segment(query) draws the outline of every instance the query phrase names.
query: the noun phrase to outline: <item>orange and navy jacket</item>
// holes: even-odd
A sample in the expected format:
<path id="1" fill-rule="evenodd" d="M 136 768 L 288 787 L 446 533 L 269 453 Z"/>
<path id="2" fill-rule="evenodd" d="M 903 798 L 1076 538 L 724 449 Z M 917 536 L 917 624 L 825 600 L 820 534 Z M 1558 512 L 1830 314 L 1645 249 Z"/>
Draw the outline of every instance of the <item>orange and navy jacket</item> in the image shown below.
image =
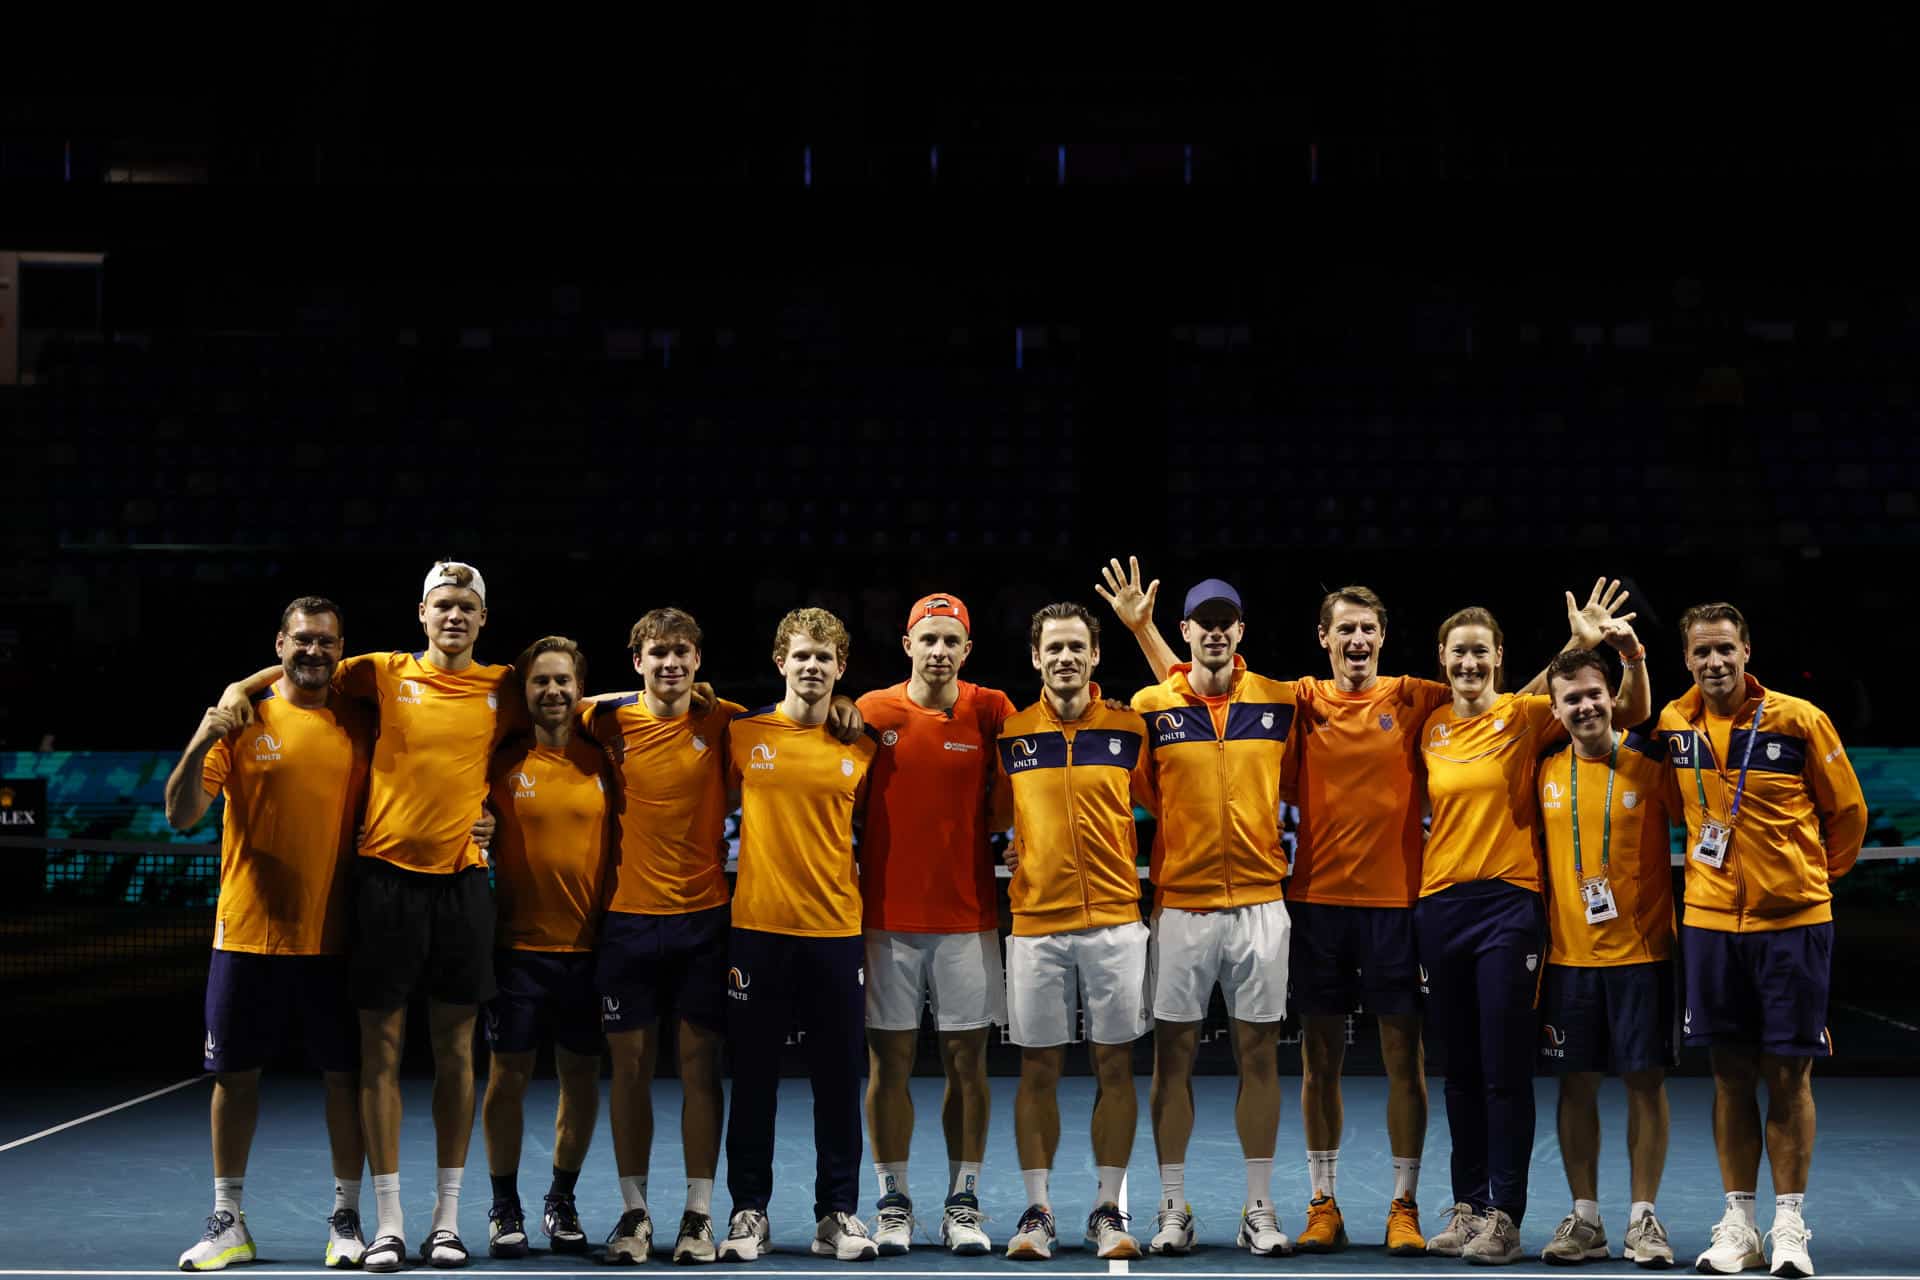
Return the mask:
<path id="1" fill-rule="evenodd" d="M 1545 869 L 1545 895 L 1549 929 L 1548 963 L 1574 967 L 1608 967 L 1665 960 L 1672 952 L 1674 921 L 1669 830 L 1670 777 L 1662 743 L 1650 722 L 1619 735 L 1617 753 L 1598 760 L 1584 759 L 1570 742 L 1540 761 L 1537 775 Z M 1618 910 L 1615 919 L 1588 924 L 1580 882 L 1605 875 Z M 1580 865 L 1576 873 L 1573 843 L 1576 822 L 1581 836 Z M 1577 769 L 1579 812 L 1573 810 Z M 1614 761 L 1612 783 L 1609 787 L 1609 758 Z"/>
<path id="2" fill-rule="evenodd" d="M 1752 748 L 1744 792 L 1723 865 L 1715 869 L 1687 856 L 1685 883 L 1685 924 L 1725 932 L 1774 931 L 1832 920 L 1830 879 L 1846 874 L 1857 858 L 1867 828 L 1867 811 L 1858 779 L 1828 716 L 1806 700 L 1765 689 L 1749 675 L 1746 700 L 1733 719 L 1727 761 L 1718 761 L 1709 742 L 1703 697 L 1697 687 L 1666 706 L 1658 720 L 1676 790 L 1676 811 L 1684 814 L 1689 855 L 1699 838 L 1703 817 L 1726 823 L 1750 739 Z"/>
<path id="3" fill-rule="evenodd" d="M 1161 808 L 1152 853 L 1152 876 L 1157 890 L 1156 905 L 1195 911 L 1229 909 L 1281 900 L 1289 864 L 1281 842 L 1280 783 L 1295 716 L 1295 682 L 1269 679 L 1250 672 L 1237 654 L 1225 706 L 1211 707 L 1189 684 L 1190 663 L 1175 664 L 1164 682 L 1138 691 L 1130 705 L 1143 716 L 1149 737 L 1149 761 Z"/>
<path id="4" fill-rule="evenodd" d="M 1060 722 L 1045 697 L 1005 720 L 997 740 L 998 792 L 1011 808 L 1018 864 L 1010 885 L 1013 934 L 1030 937 L 1140 921 L 1134 799 L 1150 809 L 1155 805 L 1144 721 L 1137 712 L 1108 710 L 1095 684 L 1086 713 L 1074 722 Z"/>

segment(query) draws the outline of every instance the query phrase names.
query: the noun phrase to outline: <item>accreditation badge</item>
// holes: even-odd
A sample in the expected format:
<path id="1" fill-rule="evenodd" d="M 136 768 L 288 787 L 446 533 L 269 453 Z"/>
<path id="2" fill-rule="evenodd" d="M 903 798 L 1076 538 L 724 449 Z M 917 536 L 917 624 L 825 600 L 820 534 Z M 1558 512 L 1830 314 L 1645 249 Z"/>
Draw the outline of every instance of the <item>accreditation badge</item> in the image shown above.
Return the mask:
<path id="1" fill-rule="evenodd" d="M 1724 865 L 1731 833 L 1729 828 L 1715 821 L 1709 820 L 1703 822 L 1698 840 L 1691 853 L 1693 860 L 1717 869 Z"/>
<path id="2" fill-rule="evenodd" d="M 1595 925 L 1617 918 L 1618 914 L 1616 902 L 1608 880 L 1603 876 L 1582 882 L 1581 889 L 1586 921 Z"/>

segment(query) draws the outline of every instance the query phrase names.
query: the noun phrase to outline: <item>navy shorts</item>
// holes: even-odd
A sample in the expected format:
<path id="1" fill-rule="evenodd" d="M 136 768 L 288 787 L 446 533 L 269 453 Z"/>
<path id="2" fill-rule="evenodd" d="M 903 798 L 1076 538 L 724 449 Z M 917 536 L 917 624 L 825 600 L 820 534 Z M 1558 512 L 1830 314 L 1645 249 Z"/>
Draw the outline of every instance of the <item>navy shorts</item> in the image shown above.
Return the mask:
<path id="1" fill-rule="evenodd" d="M 1376 1015 L 1410 1015 L 1422 1012 L 1413 908 L 1358 907 L 1288 901 L 1291 924 L 1288 1009 L 1296 1015 L 1343 1015 L 1362 1009 Z"/>
<path id="2" fill-rule="evenodd" d="M 722 1033 L 727 1027 L 726 979 L 730 928 L 730 904 L 684 914 L 656 915 L 607 911 L 600 928 L 596 984 L 601 1000 L 603 1030 L 612 1033 L 650 1028 L 670 1009 L 682 1019 Z"/>
<path id="3" fill-rule="evenodd" d="M 1676 1064 L 1675 979 L 1670 959 L 1650 962 L 1596 967 L 1547 964 L 1543 985 L 1540 1054 L 1544 1063 L 1553 1073 L 1610 1072 L 1616 1074 L 1670 1068 Z"/>
<path id="4" fill-rule="evenodd" d="M 482 1026 L 490 1050 L 497 1053 L 532 1053 L 542 1041 L 550 1041 L 576 1054 L 591 1056 L 604 1052 L 599 1019 L 600 1005 L 594 982 L 595 958 L 590 952 L 547 952 L 501 949 L 494 956 L 494 970 L 498 991 L 482 1008 Z"/>
<path id="5" fill-rule="evenodd" d="M 205 997 L 204 1068 L 214 1072 L 237 1072 L 265 1068 L 296 1035 L 304 1049 L 307 1065 L 326 1072 L 353 1072 L 359 1067 L 358 1022 L 349 994 L 347 958 L 340 956 L 289 956 L 213 950 Z"/>
<path id="6" fill-rule="evenodd" d="M 1685 926 L 1681 930 L 1686 991 L 1683 1028 L 1686 1045 L 1755 1045 L 1763 1052 L 1786 1057 L 1826 1057 L 1832 1052 L 1827 1027 L 1833 934 L 1831 921 L 1775 931 L 1735 933 Z"/>
<path id="7" fill-rule="evenodd" d="M 485 867 L 448 874 L 424 873 L 401 868 L 375 857 L 358 857 L 353 877 L 355 931 L 351 964 L 353 1001 L 359 1009 L 383 1013 L 402 1008 L 419 991 L 441 1003 L 479 1005 L 494 995 L 492 956 L 496 910 Z"/>

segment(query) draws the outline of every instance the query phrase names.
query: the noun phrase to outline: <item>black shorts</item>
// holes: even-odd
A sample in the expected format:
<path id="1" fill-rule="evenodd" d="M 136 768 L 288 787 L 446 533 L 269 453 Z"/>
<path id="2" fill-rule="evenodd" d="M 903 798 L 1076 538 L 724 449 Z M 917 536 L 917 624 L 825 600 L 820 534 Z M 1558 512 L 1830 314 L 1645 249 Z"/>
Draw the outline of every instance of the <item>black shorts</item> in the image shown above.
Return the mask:
<path id="1" fill-rule="evenodd" d="M 579 1056 L 601 1055 L 605 1048 L 600 1028 L 600 1002 L 594 986 L 595 957 L 589 952 L 544 952 L 502 949 L 495 954 L 494 970 L 499 990 L 483 1007 L 482 1024 L 490 1051 L 508 1053 L 531 1052 L 547 1039 Z"/>
<path id="2" fill-rule="evenodd" d="M 384 1013 L 403 1007 L 419 992 L 440 1003 L 479 1005 L 496 994 L 492 962 L 496 912 L 486 870 L 478 867 L 444 876 L 401 869 L 379 858 L 358 858 L 353 883 L 355 933 L 351 954 L 352 998 L 357 1009 Z"/>
<path id="3" fill-rule="evenodd" d="M 597 987 L 602 999 L 602 1025 L 609 1034 L 650 1028 L 670 1009 L 687 1022 L 722 1033 L 727 1027 L 726 981 L 730 927 L 730 904 L 694 912 L 660 915 L 607 911 L 599 932 Z"/>
<path id="4" fill-rule="evenodd" d="M 268 1066 L 284 1046 L 298 1038 L 309 1066 L 328 1072 L 355 1072 L 359 1065 L 358 1024 L 348 993 L 347 960 L 338 955 L 306 956 L 269 955 L 215 949 L 211 958 L 204 1006 L 206 1033 L 203 1056 L 205 1069 L 217 1073 L 247 1071 Z"/>
<path id="5" fill-rule="evenodd" d="M 1675 974 L 1670 960 L 1596 967 L 1547 964 L 1543 982 L 1540 1053 L 1543 1064 L 1556 1074 L 1575 1072 L 1611 1072 L 1616 1074 L 1673 1067 L 1677 1061 Z"/>
<path id="6" fill-rule="evenodd" d="M 1417 1015 L 1422 1011 L 1413 908 L 1394 907 L 1360 907 L 1288 901 L 1292 930 L 1290 943 L 1288 1008 L 1295 1016 L 1342 1015 L 1363 1009 L 1375 1015 Z"/>

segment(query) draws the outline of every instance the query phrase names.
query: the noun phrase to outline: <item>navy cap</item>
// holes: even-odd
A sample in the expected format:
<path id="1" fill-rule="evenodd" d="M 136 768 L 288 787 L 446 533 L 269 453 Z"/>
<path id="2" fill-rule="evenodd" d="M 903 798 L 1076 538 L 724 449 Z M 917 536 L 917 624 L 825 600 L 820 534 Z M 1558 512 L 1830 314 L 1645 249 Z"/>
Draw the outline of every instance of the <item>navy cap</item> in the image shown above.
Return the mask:
<path id="1" fill-rule="evenodd" d="M 1240 596 L 1230 584 L 1217 578 L 1209 578 L 1193 586 L 1186 595 L 1182 617 L 1191 618 L 1199 607 L 1211 601 L 1219 600 L 1230 604 L 1236 612 L 1244 613 Z"/>

